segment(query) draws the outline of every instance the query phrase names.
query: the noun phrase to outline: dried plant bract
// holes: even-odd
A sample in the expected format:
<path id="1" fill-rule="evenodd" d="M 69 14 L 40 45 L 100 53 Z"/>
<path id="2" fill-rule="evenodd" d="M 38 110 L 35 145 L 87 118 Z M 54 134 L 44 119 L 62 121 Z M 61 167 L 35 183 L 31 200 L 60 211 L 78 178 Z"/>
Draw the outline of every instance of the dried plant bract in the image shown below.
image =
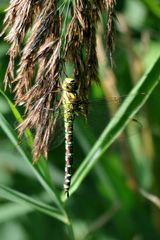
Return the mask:
<path id="1" fill-rule="evenodd" d="M 108 15 L 107 28 L 107 36 L 106 43 L 111 60 L 114 48 L 115 14 L 115 10 L 116 0 L 77 0 L 73 1 L 43 0 L 11 0 L 10 5 L 6 11 L 6 16 L 4 22 L 4 29 L 3 34 L 6 34 L 5 38 L 10 44 L 9 54 L 10 58 L 5 77 L 5 88 L 9 87 L 15 94 L 15 98 L 16 104 L 25 106 L 25 116 L 24 121 L 20 124 L 18 128 L 20 135 L 23 134 L 26 128 L 34 129 L 33 158 L 35 162 L 43 154 L 47 159 L 49 141 L 54 132 L 56 123 L 58 116 L 56 111 L 50 111 L 51 108 L 60 108 L 62 102 L 61 95 L 61 88 L 63 80 L 68 74 L 67 67 L 69 63 L 73 70 L 72 75 L 77 81 L 79 88 L 79 94 L 81 99 L 87 99 L 88 91 L 92 81 L 99 82 L 97 69 L 98 65 L 96 50 L 96 30 L 97 22 L 100 21 L 100 14 L 105 13 Z"/>

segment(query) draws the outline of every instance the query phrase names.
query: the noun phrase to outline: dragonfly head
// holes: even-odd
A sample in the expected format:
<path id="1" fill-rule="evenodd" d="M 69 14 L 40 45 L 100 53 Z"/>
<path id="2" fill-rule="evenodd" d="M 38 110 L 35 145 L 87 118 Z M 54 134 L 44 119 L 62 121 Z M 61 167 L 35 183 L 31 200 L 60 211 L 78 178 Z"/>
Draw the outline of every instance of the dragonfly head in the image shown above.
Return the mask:
<path id="1" fill-rule="evenodd" d="M 71 92 L 77 91 L 78 87 L 77 81 L 75 79 L 71 78 L 65 78 L 64 82 L 63 80 L 62 88 L 64 91 Z"/>

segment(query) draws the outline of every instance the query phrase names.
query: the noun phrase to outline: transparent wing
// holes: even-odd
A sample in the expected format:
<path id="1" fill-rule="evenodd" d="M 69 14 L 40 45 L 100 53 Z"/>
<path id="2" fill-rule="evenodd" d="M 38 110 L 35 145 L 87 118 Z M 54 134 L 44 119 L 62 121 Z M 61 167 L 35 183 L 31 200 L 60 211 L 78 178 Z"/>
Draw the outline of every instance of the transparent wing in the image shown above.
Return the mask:
<path id="1" fill-rule="evenodd" d="M 82 113 L 78 109 L 74 123 L 75 124 L 82 125 L 83 123 L 83 128 L 89 128 L 93 132 L 95 137 L 98 138 L 113 116 L 113 118 L 115 117 L 112 112 L 116 112 L 116 111 L 125 99 L 126 99 L 127 95 L 123 95 L 125 96 L 110 98 L 108 102 L 105 98 L 101 99 L 93 99 L 88 101 L 88 103 L 81 103 L 82 105 L 84 104 L 88 104 L 88 114 L 87 118 L 84 117 Z M 49 148 L 50 150 L 57 147 L 61 144 L 63 143 L 65 136 L 64 126 L 63 111 L 63 107 L 60 108 L 62 109 L 50 109 L 50 111 L 59 111 L 54 133 L 50 141 L 50 146 Z M 134 118 L 129 120 L 128 126 L 129 132 L 128 130 L 128 135 L 131 136 L 136 134 L 137 132 L 137 128 L 140 129 L 142 128 L 142 125 L 138 118 Z"/>
<path id="2" fill-rule="evenodd" d="M 50 109 L 50 111 L 54 112 L 54 116 L 56 111 L 57 112 L 57 116 L 54 127 L 54 130 L 49 142 L 49 151 L 55 148 L 56 148 L 61 145 L 64 141 L 65 137 L 64 124 L 63 111 L 63 107 L 61 107 L 57 109 L 57 108 Z"/>
<path id="3" fill-rule="evenodd" d="M 54 148 L 56 148 L 63 143 L 65 135 L 64 132 L 64 128 L 63 113 L 63 109 L 62 107 L 60 108 L 50 109 L 50 111 L 54 112 L 54 114 L 56 117 L 56 119 L 52 136 L 50 138 L 49 143 L 49 147 L 48 149 L 49 151 L 53 149 Z M 23 144 L 25 147 L 28 146 L 29 139 L 27 135 L 24 136 L 24 135 L 19 138 L 18 144 Z M 19 124 L 20 120 L 19 122 L 17 119 L 14 123 L 14 127 L 17 131 Z M 31 128 L 33 129 L 28 129 L 33 137 L 34 139 L 35 133 L 35 129 Z"/>
<path id="4" fill-rule="evenodd" d="M 84 117 L 80 111 L 77 111 L 76 117 L 75 119 L 75 123 L 81 126 L 85 129 L 89 128 L 93 132 L 95 137 L 98 138 L 99 136 L 107 125 L 112 117 L 114 111 L 115 112 L 116 111 L 127 96 L 128 95 L 123 95 L 125 96 L 109 98 L 109 100 L 103 99 L 94 99 L 90 100 L 86 103 L 81 102 L 82 106 L 83 104 L 88 105 L 88 114 L 87 119 L 85 118 Z M 64 126 L 63 110 L 63 106 L 59 107 L 51 108 L 50 111 L 52 111 L 57 117 L 56 122 L 55 120 L 54 132 L 50 139 L 49 146 L 49 150 L 56 148 L 64 142 L 65 135 Z M 142 128 L 141 124 L 137 118 L 133 118 L 135 119 L 131 119 L 128 125 L 129 133 L 129 135 L 135 135 L 137 131 L 137 127 Z"/>
<path id="5" fill-rule="evenodd" d="M 97 99 L 89 100 L 88 105 L 88 115 L 87 119 L 83 118 L 83 120 L 81 114 L 78 115 L 75 121 L 76 123 L 80 122 L 80 125 L 83 124 L 83 127 L 90 128 L 94 134 L 96 138 L 100 135 L 111 119 L 115 117 L 114 115 L 122 103 L 126 98 L 127 97 L 126 95 L 119 98 L 118 97 L 114 98 L 110 98 L 108 102 L 104 99 Z M 128 130 L 128 135 L 131 136 L 137 133 L 137 128 L 140 129 L 143 127 L 141 123 L 136 116 L 135 118 L 129 120 L 128 126 L 129 132 Z M 117 114 L 116 117 L 118 117 Z"/>

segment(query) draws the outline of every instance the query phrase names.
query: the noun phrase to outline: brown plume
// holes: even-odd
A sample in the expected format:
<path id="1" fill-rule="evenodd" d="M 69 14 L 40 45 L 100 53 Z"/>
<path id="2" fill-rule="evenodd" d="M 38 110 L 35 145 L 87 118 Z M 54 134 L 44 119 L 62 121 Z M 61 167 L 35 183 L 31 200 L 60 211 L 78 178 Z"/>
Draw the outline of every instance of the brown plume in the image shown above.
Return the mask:
<path id="1" fill-rule="evenodd" d="M 54 132 L 55 123 L 57 119 L 57 113 L 49 110 L 52 108 L 58 108 L 61 104 L 61 88 L 62 80 L 67 74 L 66 64 L 72 64 L 73 68 L 73 74 L 79 85 L 80 97 L 87 100 L 88 90 L 93 80 L 99 82 L 97 69 L 98 65 L 96 50 L 96 23 L 100 20 L 100 15 L 106 8 L 108 12 L 107 31 L 107 46 L 111 60 L 114 48 L 115 12 L 116 0 L 79 0 L 64 2 L 56 0 L 11 0 L 4 22 L 4 29 L 3 33 L 7 33 L 5 40 L 11 44 L 9 51 L 10 58 L 5 78 L 5 87 L 9 86 L 15 93 L 16 104 L 24 105 L 25 109 L 25 119 L 19 126 L 19 133 L 22 134 L 26 128 L 34 129 L 35 134 L 33 150 L 33 157 L 36 161 L 42 153 L 47 159 L 49 139 Z M 15 62 L 19 62 L 17 69 L 15 75 Z"/>

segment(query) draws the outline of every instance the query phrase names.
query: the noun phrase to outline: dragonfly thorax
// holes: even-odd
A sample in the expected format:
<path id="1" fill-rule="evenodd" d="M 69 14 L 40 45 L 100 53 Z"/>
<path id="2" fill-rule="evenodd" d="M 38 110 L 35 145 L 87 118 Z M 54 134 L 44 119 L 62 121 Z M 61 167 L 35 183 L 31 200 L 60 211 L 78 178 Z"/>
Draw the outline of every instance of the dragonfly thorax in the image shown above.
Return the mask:
<path id="1" fill-rule="evenodd" d="M 78 88 L 78 85 L 76 79 L 70 78 L 66 78 L 63 83 L 62 86 L 63 91 L 70 92 L 74 92 L 72 93 L 77 92 Z"/>
<path id="2" fill-rule="evenodd" d="M 77 93 L 78 85 L 76 80 L 72 78 L 66 78 L 63 83 L 62 87 L 63 91 L 63 102 L 64 110 L 69 111 L 74 111 L 76 110 L 76 106 L 78 102 L 78 95 Z"/>

